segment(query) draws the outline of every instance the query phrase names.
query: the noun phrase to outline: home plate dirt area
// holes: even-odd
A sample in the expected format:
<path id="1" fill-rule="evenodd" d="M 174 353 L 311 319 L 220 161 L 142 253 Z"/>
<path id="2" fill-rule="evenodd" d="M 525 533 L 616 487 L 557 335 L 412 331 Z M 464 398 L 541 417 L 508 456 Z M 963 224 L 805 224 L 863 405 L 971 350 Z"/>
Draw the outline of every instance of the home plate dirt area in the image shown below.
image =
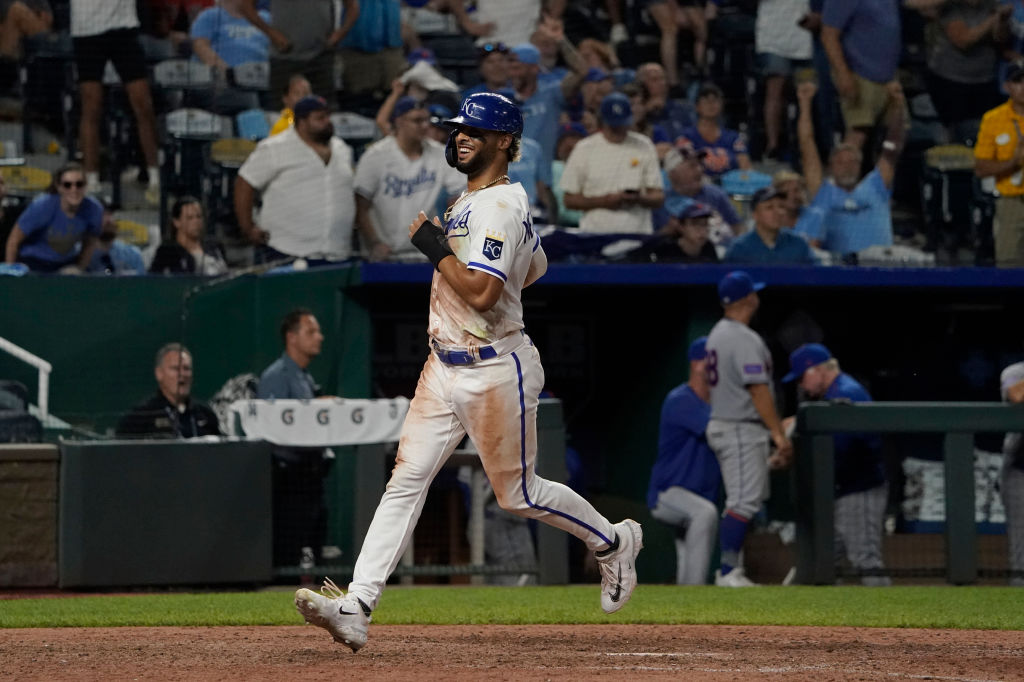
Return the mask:
<path id="1" fill-rule="evenodd" d="M 371 626 L 368 645 L 357 654 L 336 643 L 325 632 L 312 626 L 12 629 L 0 630 L 0 680 L 337 680 L 341 679 L 402 681 L 445 680 L 631 680 L 635 679 L 712 680 L 945 680 L 979 681 L 1024 679 L 1024 633 L 1013 631 L 981 631 L 790 627 L 625 625 L 543 626 Z"/>

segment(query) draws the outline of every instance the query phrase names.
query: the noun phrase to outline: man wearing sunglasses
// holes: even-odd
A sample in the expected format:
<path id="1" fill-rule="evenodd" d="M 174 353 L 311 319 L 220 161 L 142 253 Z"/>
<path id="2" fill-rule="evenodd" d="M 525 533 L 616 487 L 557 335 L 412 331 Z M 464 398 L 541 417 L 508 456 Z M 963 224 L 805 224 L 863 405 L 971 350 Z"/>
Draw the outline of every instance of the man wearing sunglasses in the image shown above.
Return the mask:
<path id="1" fill-rule="evenodd" d="M 509 51 L 505 43 L 486 43 L 477 47 L 478 71 L 481 80 L 478 84 L 464 90 L 462 94 L 464 98 L 480 92 L 496 92 L 509 87 Z"/>
<path id="2" fill-rule="evenodd" d="M 78 274 L 85 270 L 91 259 L 96 240 L 101 231 L 103 207 L 96 199 L 86 196 L 86 180 L 84 168 L 76 163 L 69 163 L 56 171 L 47 193 L 28 206 L 18 219 L 10 233 L 6 244 L 5 261 L 9 263 L 22 262 L 35 272 L 62 272 L 68 274 Z"/>
<path id="3" fill-rule="evenodd" d="M 363 542 L 346 596 L 328 578 L 320 594 L 305 588 L 296 591 L 295 604 L 308 622 L 327 629 L 336 640 L 355 651 L 365 645 L 371 612 L 379 602 L 384 585 L 408 545 L 431 481 L 466 434 L 476 447 L 499 504 L 506 511 L 547 523 L 579 537 L 595 554 L 602 575 L 601 606 L 606 613 L 616 612 L 629 600 L 636 585 L 635 558 L 643 544 L 641 526 L 630 518 L 614 525 L 569 487 L 539 478 L 534 471 L 537 452 L 537 410 L 544 379 L 539 353 L 524 330 L 521 291 L 545 273 L 548 261 L 532 223 L 526 194 L 521 185 L 508 182 L 508 164 L 517 158 L 524 120 L 517 106 L 500 94 L 482 93 L 465 99 L 458 115 L 447 122 L 452 131 L 446 150 L 446 161 L 468 177 L 467 189 L 446 213 L 444 223 L 421 212 L 408 229 L 412 242 L 434 264 L 429 321 L 430 351 L 404 423 L 395 468 Z"/>

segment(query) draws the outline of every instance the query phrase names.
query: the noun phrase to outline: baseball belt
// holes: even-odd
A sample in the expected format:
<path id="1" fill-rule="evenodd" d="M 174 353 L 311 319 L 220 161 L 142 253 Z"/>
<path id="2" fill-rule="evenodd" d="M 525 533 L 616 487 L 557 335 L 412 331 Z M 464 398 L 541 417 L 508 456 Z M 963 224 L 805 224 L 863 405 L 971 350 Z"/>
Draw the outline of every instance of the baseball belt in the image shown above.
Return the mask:
<path id="1" fill-rule="evenodd" d="M 444 346 L 434 339 L 430 340 L 431 347 L 441 362 L 450 365 L 470 365 L 479 361 L 491 359 L 507 353 L 521 344 L 526 335 L 524 330 L 507 335 L 507 336 L 492 344 L 486 346 L 464 347 L 456 347 Z"/>

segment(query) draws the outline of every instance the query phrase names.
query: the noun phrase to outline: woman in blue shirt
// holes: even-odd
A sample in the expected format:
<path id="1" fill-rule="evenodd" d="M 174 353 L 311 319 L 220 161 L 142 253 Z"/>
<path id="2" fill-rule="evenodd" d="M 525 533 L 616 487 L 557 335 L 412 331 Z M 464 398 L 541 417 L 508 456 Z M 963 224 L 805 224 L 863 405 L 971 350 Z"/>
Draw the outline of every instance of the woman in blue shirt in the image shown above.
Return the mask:
<path id="1" fill-rule="evenodd" d="M 5 261 L 9 263 L 20 262 L 37 272 L 50 272 L 81 273 L 89 263 L 96 239 L 101 230 L 103 207 L 96 199 L 86 196 L 84 170 L 80 164 L 70 163 L 58 169 L 47 192 L 34 200 L 21 215 L 12 229 L 6 244 Z"/>

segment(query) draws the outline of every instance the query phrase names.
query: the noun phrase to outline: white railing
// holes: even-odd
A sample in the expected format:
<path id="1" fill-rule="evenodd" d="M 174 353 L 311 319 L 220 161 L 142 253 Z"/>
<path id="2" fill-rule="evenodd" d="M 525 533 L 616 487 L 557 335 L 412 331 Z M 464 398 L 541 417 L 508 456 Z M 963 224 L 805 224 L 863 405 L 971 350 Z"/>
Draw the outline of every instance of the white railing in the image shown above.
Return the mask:
<path id="1" fill-rule="evenodd" d="M 0 336 L 0 349 L 34 367 L 38 370 L 38 382 L 37 403 L 41 419 L 45 420 L 48 416 L 48 406 L 49 378 L 52 371 L 52 364 Z"/>

